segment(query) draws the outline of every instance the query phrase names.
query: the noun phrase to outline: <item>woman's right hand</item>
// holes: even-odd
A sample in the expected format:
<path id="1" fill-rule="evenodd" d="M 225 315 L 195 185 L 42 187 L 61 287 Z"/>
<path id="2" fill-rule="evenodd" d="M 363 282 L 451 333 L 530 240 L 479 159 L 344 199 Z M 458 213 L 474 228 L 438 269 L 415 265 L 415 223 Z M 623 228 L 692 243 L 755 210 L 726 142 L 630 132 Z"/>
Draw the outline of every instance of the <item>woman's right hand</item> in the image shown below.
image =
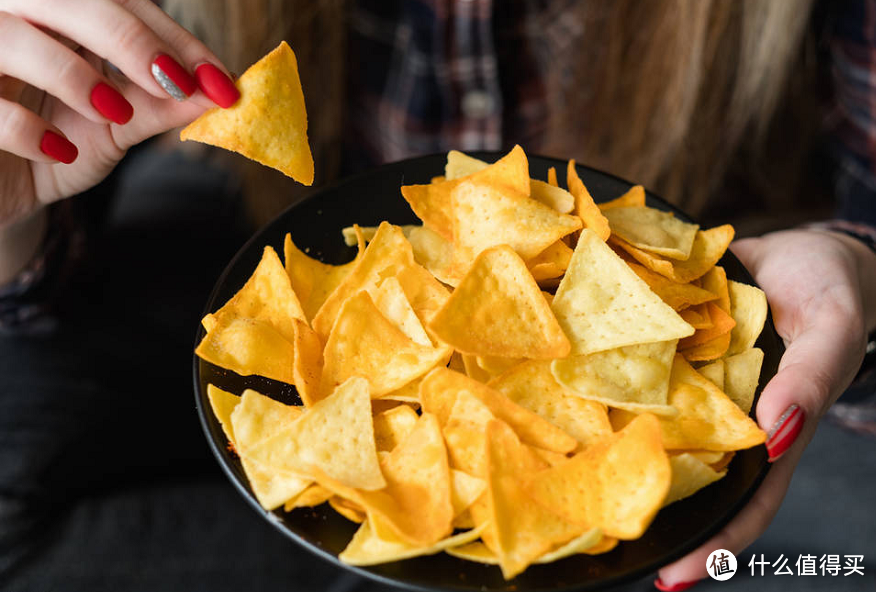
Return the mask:
<path id="1" fill-rule="evenodd" d="M 211 106 L 229 107 L 240 96 L 217 56 L 149 0 L 0 0 L 0 231 L 45 204 L 82 192 L 100 182 L 135 143 L 190 121 Z"/>

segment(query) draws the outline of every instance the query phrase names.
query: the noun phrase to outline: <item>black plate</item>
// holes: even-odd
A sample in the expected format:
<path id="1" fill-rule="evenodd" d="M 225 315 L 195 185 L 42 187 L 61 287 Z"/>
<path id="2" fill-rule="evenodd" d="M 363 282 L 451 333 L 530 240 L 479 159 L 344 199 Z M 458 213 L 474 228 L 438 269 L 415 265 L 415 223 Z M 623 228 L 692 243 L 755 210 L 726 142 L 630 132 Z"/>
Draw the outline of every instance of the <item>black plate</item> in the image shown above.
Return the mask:
<path id="1" fill-rule="evenodd" d="M 209 405 L 205 389 L 208 382 L 237 394 L 250 387 L 287 404 L 301 404 L 293 387 L 258 377 L 241 377 L 194 357 L 194 386 L 198 415 L 212 450 L 227 475 L 251 506 L 288 537 L 325 559 L 368 578 L 414 590 L 505 590 L 519 592 L 531 590 L 599 590 L 639 578 L 695 549 L 728 522 L 749 499 L 768 471 L 767 455 L 763 445 L 737 453 L 725 478 L 691 497 L 662 510 L 642 538 L 622 543 L 613 551 L 597 556 L 578 555 L 547 565 L 534 565 L 507 583 L 498 568 L 460 560 L 444 554 L 364 568 L 346 566 L 337 560 L 358 526 L 339 515 L 326 504 L 312 509 L 265 512 L 253 496 L 238 459 L 226 449 L 227 440 Z M 298 246 L 324 261 L 337 264 L 351 260 L 355 251 L 344 244 L 340 229 L 353 224 L 376 225 L 384 219 L 396 224 L 419 223 L 398 190 L 402 184 L 425 183 L 444 172 L 445 155 L 433 155 L 390 164 L 348 179 L 313 194 L 307 201 L 291 207 L 253 236 L 236 255 L 217 282 L 204 311 L 214 312 L 244 284 L 261 258 L 263 247 L 270 244 L 281 254 L 285 234 L 289 231 Z M 577 171 L 597 202 L 616 198 L 633 185 L 603 172 L 579 166 Z M 775 374 L 784 348 L 769 317 L 757 344 L 765 353 L 760 385 L 764 384 Z M 556 166 L 562 184 L 566 163 L 555 159 L 529 156 L 531 177 L 545 179 L 549 166 Z M 755 284 L 741 263 L 729 251 L 720 262 L 730 279 Z M 686 221 L 689 217 L 649 192 L 647 205 L 671 211 Z M 481 153 L 475 155 L 490 162 L 502 155 L 495 153 Z M 196 344 L 205 332 L 198 326 Z"/>

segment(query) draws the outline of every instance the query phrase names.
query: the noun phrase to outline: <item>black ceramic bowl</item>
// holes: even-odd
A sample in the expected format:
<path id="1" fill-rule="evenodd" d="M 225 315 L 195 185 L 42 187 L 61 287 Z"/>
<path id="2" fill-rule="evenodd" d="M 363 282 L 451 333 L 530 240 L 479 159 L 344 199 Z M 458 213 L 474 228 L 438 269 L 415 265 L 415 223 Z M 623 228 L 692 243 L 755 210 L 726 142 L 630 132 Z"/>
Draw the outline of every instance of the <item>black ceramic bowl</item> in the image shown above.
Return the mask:
<path id="1" fill-rule="evenodd" d="M 242 377 L 193 357 L 194 389 L 198 413 L 209 445 L 226 474 L 253 509 L 291 539 L 322 558 L 368 578 L 413 590 L 504 590 L 518 592 L 534 590 L 597 590 L 638 579 L 696 548 L 732 519 L 750 498 L 768 471 L 767 454 L 762 446 L 736 453 L 725 478 L 690 497 L 662 510 L 641 539 L 621 543 L 611 552 L 596 556 L 578 555 L 551 564 L 531 566 L 512 581 L 504 581 L 498 567 L 468 562 L 442 554 L 364 568 L 346 566 L 337 560 L 358 526 L 339 515 L 326 504 L 311 509 L 265 512 L 255 500 L 238 459 L 226 448 L 227 441 L 206 397 L 208 383 L 237 394 L 249 387 L 287 404 L 301 404 L 293 387 L 259 377 Z M 340 229 L 353 224 L 377 225 L 384 220 L 401 225 L 419 222 L 399 193 L 401 184 L 426 183 L 444 171 L 445 155 L 433 155 L 390 164 L 339 182 L 312 195 L 309 199 L 286 210 L 247 242 L 224 270 L 207 302 L 205 313 L 215 311 L 243 285 L 261 258 L 263 247 L 270 244 L 281 254 L 285 234 L 289 232 L 298 246 L 326 262 L 337 264 L 352 260 L 355 249 L 345 246 Z M 627 181 L 578 165 L 578 173 L 597 202 L 616 198 L 633 185 Z M 757 344 L 765 353 L 760 382 L 761 387 L 775 374 L 784 348 L 769 317 Z M 532 155 L 529 159 L 531 177 L 545 179 L 549 166 L 556 166 L 562 181 L 565 162 Z M 730 279 L 755 284 L 741 263 L 729 251 L 720 262 Z M 647 193 L 648 206 L 672 211 L 683 220 L 691 219 L 653 194 Z M 491 162 L 502 156 L 497 153 L 482 153 L 474 155 Z M 203 328 L 197 327 L 196 344 L 204 336 Z"/>

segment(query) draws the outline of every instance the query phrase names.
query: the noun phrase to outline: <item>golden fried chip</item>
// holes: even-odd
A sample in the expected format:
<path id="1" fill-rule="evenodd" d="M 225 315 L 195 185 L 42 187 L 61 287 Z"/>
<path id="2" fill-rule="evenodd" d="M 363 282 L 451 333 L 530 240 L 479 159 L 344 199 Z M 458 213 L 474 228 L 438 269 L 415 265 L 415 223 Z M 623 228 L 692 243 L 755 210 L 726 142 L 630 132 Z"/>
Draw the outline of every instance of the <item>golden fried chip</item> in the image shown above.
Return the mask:
<path id="1" fill-rule="evenodd" d="M 536 179 L 530 179 L 530 197 L 535 200 L 547 206 L 561 214 L 569 214 L 573 212 L 575 205 L 575 198 L 567 191 L 563 189 Z"/>
<path id="2" fill-rule="evenodd" d="M 569 160 L 567 168 L 567 183 L 570 193 L 574 196 L 575 202 L 574 212 L 582 221 L 585 227 L 595 232 L 601 240 L 606 241 L 611 233 L 609 221 L 603 214 L 595 203 L 589 192 L 578 175 L 574 160 Z"/>
<path id="3" fill-rule="evenodd" d="M 399 227 L 383 222 L 374 238 L 368 245 L 361 260 L 327 299 L 313 319 L 312 326 L 323 341 L 327 340 L 344 302 L 360 291 L 379 285 L 385 278 L 393 276 L 398 279 L 412 307 L 417 315 L 425 324 L 443 304 L 449 295 L 446 289 L 425 269 L 415 262 L 411 246 Z"/>
<path id="4" fill-rule="evenodd" d="M 478 362 L 478 356 L 467 354 L 461 354 L 461 358 L 463 362 L 463 373 L 467 376 L 477 381 L 485 384 L 494 377 L 493 375 L 481 366 Z"/>
<path id="5" fill-rule="evenodd" d="M 464 274 L 468 263 L 459 261 L 454 245 L 441 235 L 425 226 L 419 226 L 413 228 L 407 235 L 412 248 L 415 260 L 426 269 L 440 281 L 451 286 L 456 286 Z"/>
<path id="6" fill-rule="evenodd" d="M 727 473 L 716 471 L 692 454 L 685 453 L 669 457 L 672 473 L 671 485 L 663 504 L 665 506 L 692 495 L 704 487 L 722 478 Z"/>
<path id="7" fill-rule="evenodd" d="M 366 244 L 372 241 L 379 227 L 375 226 L 367 226 L 361 227 L 355 224 L 352 226 L 342 228 L 342 234 L 344 241 L 347 246 L 355 246 L 359 243 L 360 235 Z M 416 229 L 422 229 L 423 225 L 401 225 L 400 227 L 405 237 L 408 237 Z"/>
<path id="8" fill-rule="evenodd" d="M 376 398 L 396 390 L 425 374 L 435 366 L 446 364 L 451 354 L 450 348 L 442 344 L 436 347 L 420 345 L 412 340 L 378 310 L 368 293 L 363 291 L 345 301 L 324 349 L 325 362 L 320 385 L 321 393 L 328 393 L 352 376 L 361 376 L 368 380 L 372 397 Z"/>
<path id="9" fill-rule="evenodd" d="M 340 561 L 349 565 L 365 566 L 397 561 L 419 556 L 432 555 L 453 547 L 464 545 L 478 538 L 485 525 L 443 539 L 433 544 L 425 546 L 414 546 L 399 540 L 387 540 L 379 538 L 366 520 L 358 530 L 348 545 L 338 557 Z"/>
<path id="10" fill-rule="evenodd" d="M 547 179 L 547 183 L 555 187 L 559 187 L 557 176 L 556 168 L 552 166 L 548 170 Z"/>
<path id="11" fill-rule="evenodd" d="M 557 241 L 551 245 L 536 257 L 526 262 L 528 268 L 533 277 L 537 282 L 544 280 L 561 277 L 565 272 L 568 267 L 573 251 L 562 241 Z"/>
<path id="12" fill-rule="evenodd" d="M 724 391 L 724 386 L 725 364 L 723 360 L 716 360 L 716 361 L 704 366 L 698 368 L 697 371 L 721 390 Z"/>
<path id="13" fill-rule="evenodd" d="M 264 466 L 280 471 L 310 474 L 319 471 L 345 485 L 366 490 L 380 489 L 386 485 L 378 460 L 372 422 L 370 397 L 368 383 L 365 379 L 354 376 L 338 387 L 331 395 L 315 404 L 301 418 L 272 437 L 262 440 L 253 446 L 249 454 L 251 458 Z"/>
<path id="14" fill-rule="evenodd" d="M 669 404 L 677 408 L 679 414 L 674 417 L 663 417 L 659 420 L 665 448 L 669 450 L 690 450 L 734 451 L 751 447 L 765 442 L 765 433 L 719 389 L 690 366 L 681 355 L 677 355 L 674 362 L 670 382 Z M 635 417 L 632 413 L 616 409 L 609 418 L 616 429 L 625 425 Z"/>
<path id="15" fill-rule="evenodd" d="M 709 310 L 708 303 L 699 304 L 688 307 L 678 311 L 680 317 L 697 330 L 710 329 L 714 327 Z"/>
<path id="16" fill-rule="evenodd" d="M 425 225 L 449 240 L 453 240 L 453 213 L 451 205 L 451 193 L 460 183 L 467 182 L 483 183 L 488 185 L 503 186 L 515 191 L 528 195 L 530 190 L 528 159 L 520 146 L 515 146 L 508 154 L 493 164 L 461 177 L 453 178 L 447 174 L 447 181 L 425 185 L 410 185 L 401 187 L 401 194 Z"/>
<path id="17" fill-rule="evenodd" d="M 747 415 L 751 409 L 756 389 L 758 385 L 764 356 L 764 351 L 756 347 L 730 357 L 724 358 L 724 377 L 723 389 L 727 396 Z"/>
<path id="18" fill-rule="evenodd" d="M 578 454 L 568 462 L 528 478 L 525 488 L 528 494 L 543 507 L 551 508 L 571 522 L 587 528 L 600 528 L 606 535 L 625 540 L 635 539 L 642 535 L 658 511 L 670 487 L 671 473 L 669 461 L 661 443 L 660 426 L 656 417 L 648 413 L 638 416 L 625 428 Z"/>
<path id="19" fill-rule="evenodd" d="M 585 532 L 579 536 L 565 544 L 539 557 L 535 562 L 540 564 L 549 563 L 577 554 L 586 552 L 599 543 L 603 537 L 601 531 L 596 527 Z"/>
<path id="20" fill-rule="evenodd" d="M 357 264 L 361 260 L 365 247 L 365 239 L 361 232 L 357 235 L 358 247 L 358 252 L 354 260 L 342 265 L 329 265 L 308 256 L 295 245 L 288 233 L 285 238 L 284 247 L 285 269 L 290 279 L 292 288 L 300 301 L 307 321 L 311 321 L 325 301 Z"/>
<path id="21" fill-rule="evenodd" d="M 726 354 L 730 356 L 741 353 L 753 347 L 764 326 L 768 310 L 767 300 L 764 292 L 756 287 L 729 280 L 728 285 L 731 309 L 730 313 L 736 323 L 731 336 L 731 342 Z"/>
<path id="22" fill-rule="evenodd" d="M 600 210 L 604 212 L 611 209 L 621 207 L 645 207 L 646 201 L 644 188 L 640 185 L 635 185 L 629 189 L 626 193 L 616 199 L 598 204 Z"/>
<path id="23" fill-rule="evenodd" d="M 377 450 L 392 451 L 399 443 L 405 439 L 412 430 L 418 419 L 417 413 L 410 407 L 406 405 L 401 405 L 374 415 L 373 420 L 373 426 Z"/>
<path id="24" fill-rule="evenodd" d="M 196 348 L 195 353 L 204 360 L 215 365 L 231 370 L 242 376 L 255 375 L 262 376 L 290 384 L 294 383 L 293 367 L 295 354 L 293 345 L 288 341 L 269 323 L 227 315 L 221 318 Z"/>
<path id="25" fill-rule="evenodd" d="M 367 291 L 372 298 L 374 304 L 383 316 L 411 340 L 417 344 L 429 347 L 433 345 L 422 324 L 408 301 L 399 281 L 394 277 L 388 277 L 377 287 L 370 287 Z"/>
<path id="26" fill-rule="evenodd" d="M 214 414 L 221 426 L 229 442 L 233 445 L 235 440 L 231 420 L 231 415 L 234 409 L 240 403 L 240 397 L 231 393 L 220 389 L 209 383 L 207 389 L 207 394 Z"/>
<path id="27" fill-rule="evenodd" d="M 462 281 L 429 325 L 430 329 L 443 341 L 463 353 L 475 355 L 515 358 L 553 358 L 565 356 L 569 351 L 569 342 L 523 261 L 510 247 L 504 245 L 488 249 L 480 254 Z"/>
<path id="28" fill-rule="evenodd" d="M 318 484 L 312 482 L 306 489 L 296 496 L 289 500 L 284 505 L 284 511 L 289 512 L 295 508 L 304 507 L 312 507 L 320 505 L 328 501 L 334 494 Z"/>
<path id="29" fill-rule="evenodd" d="M 700 226 L 681 221 L 670 213 L 647 207 L 615 207 L 607 209 L 604 214 L 610 224 L 611 232 L 636 247 L 671 259 L 684 260 L 689 259 L 695 236 Z"/>
<path id="30" fill-rule="evenodd" d="M 230 108 L 212 108 L 181 131 L 180 140 L 193 140 L 235 151 L 251 159 L 278 170 L 305 185 L 311 185 L 314 177 L 314 165 L 307 137 L 307 117 L 295 54 L 284 40 L 280 45 L 249 68 L 237 81 L 236 85 L 240 93 L 240 99 Z"/>
<path id="31" fill-rule="evenodd" d="M 695 330 L 686 323 L 667 305 L 591 230 L 583 229 L 567 272 L 559 286 L 551 306 L 560 325 L 571 342 L 573 354 L 585 354 L 635 344 L 675 340 L 692 334 Z"/>
<path id="32" fill-rule="evenodd" d="M 647 283 L 652 290 L 665 302 L 676 311 L 681 311 L 689 307 L 717 299 L 717 295 L 690 283 L 681 284 L 666 278 L 637 263 L 626 261 L 630 268 L 642 279 Z"/>
<path id="33" fill-rule="evenodd" d="M 675 415 L 676 411 L 667 402 L 670 372 L 676 349 L 676 341 L 669 341 L 627 346 L 580 356 L 574 356 L 552 361 L 551 368 L 554 379 L 571 394 L 617 408 L 640 412 L 646 411 L 663 415 Z"/>
<path id="34" fill-rule="evenodd" d="M 356 503 L 334 494 L 328 501 L 332 508 L 337 512 L 352 522 L 361 523 L 365 522 L 367 515 L 363 508 Z"/>
<path id="35" fill-rule="evenodd" d="M 711 324 L 710 328 L 698 330 L 691 336 L 681 339 L 678 344 L 679 350 L 686 350 L 713 340 L 718 337 L 726 336 L 726 343 L 724 346 L 724 352 L 730 342 L 730 332 L 736 324 L 732 317 L 721 309 L 718 305 L 713 302 L 709 302 L 705 304 L 707 308 Z"/>
<path id="36" fill-rule="evenodd" d="M 681 261 L 667 259 L 636 247 L 614 235 L 609 238 L 610 242 L 619 246 L 632 256 L 640 263 L 649 269 L 668 278 L 680 283 L 687 283 L 700 277 L 713 268 L 723 255 L 733 238 L 735 231 L 731 225 L 725 225 L 705 230 L 701 230 L 696 233 L 690 255 L 687 260 Z"/>
<path id="37" fill-rule="evenodd" d="M 508 358 L 489 356 L 477 356 L 477 364 L 494 378 L 525 362 L 525 358 Z"/>
<path id="38" fill-rule="evenodd" d="M 295 387 L 304 405 L 310 407 L 323 396 L 320 390 L 320 384 L 323 367 L 323 346 L 317 334 L 305 322 L 295 319 L 295 334 L 293 364 L 292 370 Z"/>
<path id="39" fill-rule="evenodd" d="M 424 411 L 435 414 L 442 425 L 446 425 L 459 391 L 466 391 L 484 403 L 495 417 L 509 424 L 524 442 L 533 446 L 562 453 L 570 452 L 577 447 L 577 441 L 562 430 L 539 416 L 516 404 L 500 393 L 462 374 L 443 368 L 437 368 L 428 374 L 421 385 L 420 396 Z"/>
<path id="40" fill-rule="evenodd" d="M 492 420 L 486 426 L 488 478 L 487 483 L 486 504 L 490 522 L 489 527 L 495 538 L 500 567 L 505 578 L 510 579 L 525 570 L 528 565 L 556 546 L 563 544 L 580 535 L 584 529 L 561 519 L 550 506 L 531 503 L 523 489 L 521 478 L 542 469 L 545 465 L 519 441 L 513 430 L 504 422 Z"/>
<path id="41" fill-rule="evenodd" d="M 454 512 L 454 518 L 463 514 L 475 500 L 477 500 L 486 488 L 486 482 L 482 479 L 473 476 L 461 470 L 451 469 L 451 501 Z"/>
<path id="42" fill-rule="evenodd" d="M 489 382 L 488 385 L 503 394 L 517 404 L 535 413 L 561 429 L 581 443 L 585 448 L 612 432 L 605 406 L 599 402 L 588 400 L 572 395 L 557 383 L 551 372 L 551 363 L 547 361 L 529 361 L 515 367 Z"/>
<path id="43" fill-rule="evenodd" d="M 499 245 L 509 245 L 525 260 L 534 258 L 552 244 L 581 227 L 579 217 L 562 214 L 522 193 L 504 186 L 480 184 L 474 181 L 460 180 L 451 193 L 452 215 L 452 239 L 457 248 L 467 251 L 473 258 L 486 249 Z"/>

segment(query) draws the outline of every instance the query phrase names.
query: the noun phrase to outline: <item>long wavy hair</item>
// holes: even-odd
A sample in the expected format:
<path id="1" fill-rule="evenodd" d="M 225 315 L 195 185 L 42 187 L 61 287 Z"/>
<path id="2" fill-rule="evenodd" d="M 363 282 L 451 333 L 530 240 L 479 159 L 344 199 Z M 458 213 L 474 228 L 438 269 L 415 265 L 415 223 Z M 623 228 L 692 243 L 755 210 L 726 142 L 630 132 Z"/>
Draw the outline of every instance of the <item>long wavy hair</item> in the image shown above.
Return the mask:
<path id="1" fill-rule="evenodd" d="M 789 205 L 800 186 L 800 172 L 809 141 L 818 127 L 818 111 L 813 97 L 814 61 L 809 24 L 814 0 L 581 0 L 565 7 L 563 19 L 578 19 L 587 35 L 568 44 L 569 54 L 546 65 L 550 117 L 539 147 L 540 152 L 577 160 L 646 185 L 697 215 L 727 187 L 728 175 L 735 170 L 745 171 L 747 189 L 765 196 L 764 205 Z M 347 0 L 165 0 L 163 6 L 170 14 L 208 44 L 233 71 L 240 72 L 285 38 L 297 52 L 306 99 L 309 108 L 311 145 L 318 163 L 318 183 L 337 175 L 344 126 Z M 296 197 L 298 189 L 261 167 L 245 166 L 248 202 L 257 222 L 263 222 Z"/>

